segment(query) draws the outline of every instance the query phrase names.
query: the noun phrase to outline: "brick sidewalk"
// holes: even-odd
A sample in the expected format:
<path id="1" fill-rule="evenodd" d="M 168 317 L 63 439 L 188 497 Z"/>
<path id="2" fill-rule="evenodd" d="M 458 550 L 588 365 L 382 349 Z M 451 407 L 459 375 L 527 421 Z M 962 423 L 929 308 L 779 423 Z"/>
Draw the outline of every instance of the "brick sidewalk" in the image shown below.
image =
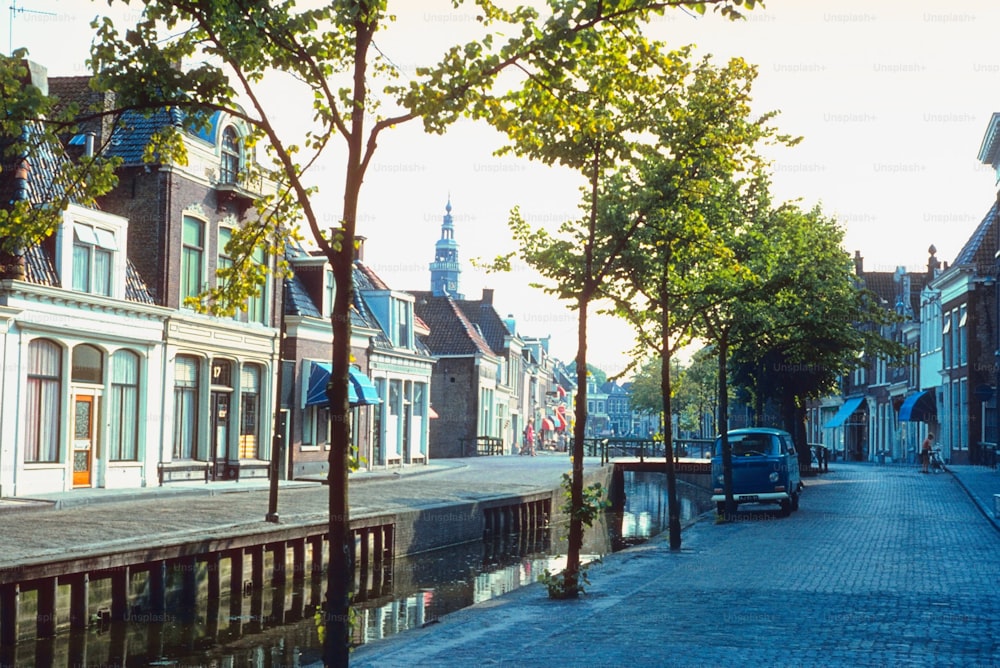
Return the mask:
<path id="1" fill-rule="evenodd" d="M 800 511 L 785 519 L 769 513 L 744 512 L 740 521 L 717 525 L 707 518 L 685 532 L 683 550 L 672 554 L 663 538 L 606 558 L 591 570 L 592 587 L 581 601 L 549 601 L 538 584 L 442 618 L 438 623 L 359 648 L 351 659 L 354 666 L 699 666 L 764 665 L 832 666 L 1000 665 L 1000 598 L 994 595 L 1000 576 L 1000 536 L 970 500 L 959 481 L 972 486 L 976 472 L 957 471 L 955 475 L 922 475 L 912 468 L 836 463 L 829 474 L 808 480 Z"/>

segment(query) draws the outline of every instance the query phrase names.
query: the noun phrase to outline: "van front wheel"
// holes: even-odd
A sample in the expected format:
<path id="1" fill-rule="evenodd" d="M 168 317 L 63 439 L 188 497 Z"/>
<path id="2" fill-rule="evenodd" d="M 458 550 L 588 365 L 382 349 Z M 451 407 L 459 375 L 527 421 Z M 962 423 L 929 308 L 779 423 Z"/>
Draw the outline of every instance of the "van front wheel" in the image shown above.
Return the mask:
<path id="1" fill-rule="evenodd" d="M 791 496 L 791 510 L 796 512 L 799 508 L 799 494 L 796 493 Z"/>
<path id="2" fill-rule="evenodd" d="M 779 515 L 782 517 L 786 517 L 790 515 L 792 508 L 792 503 L 790 499 L 782 499 L 779 503 Z"/>

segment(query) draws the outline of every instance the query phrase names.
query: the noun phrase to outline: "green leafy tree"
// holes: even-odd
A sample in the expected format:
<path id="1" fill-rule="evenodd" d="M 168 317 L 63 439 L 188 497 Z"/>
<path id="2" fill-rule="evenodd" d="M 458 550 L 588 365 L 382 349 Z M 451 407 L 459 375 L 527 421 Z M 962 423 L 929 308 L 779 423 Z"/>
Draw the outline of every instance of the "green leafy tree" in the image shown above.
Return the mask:
<path id="1" fill-rule="evenodd" d="M 611 3 L 600 1 L 548 0 L 544 13 L 532 5 L 506 9 L 488 0 L 476 0 L 478 35 L 445 50 L 439 61 L 417 69 L 415 79 L 400 83 L 398 71 L 376 41 L 393 21 L 385 0 L 336 1 L 300 8 L 293 1 L 241 0 L 144 0 L 141 18 L 122 35 L 108 19 L 95 22 L 98 32 L 91 59 L 102 85 L 119 93 L 121 105 L 148 110 L 168 105 L 186 110 L 191 126 L 203 123 L 208 113 L 221 109 L 244 120 L 255 132 L 251 140 L 263 142 L 274 163 L 268 175 L 277 185 L 274 197 L 259 204 L 261 230 L 252 225 L 244 234 L 278 255 L 293 223 L 302 221 L 311 239 L 331 263 L 337 289 L 332 316 L 334 373 L 328 389 L 331 409 L 329 588 L 323 622 L 326 633 L 324 653 L 327 664 L 348 664 L 351 551 L 347 481 L 350 432 L 347 410 L 350 327 L 349 308 L 353 297 L 351 276 L 362 181 L 378 145 L 390 129 L 418 119 L 429 132 L 442 132 L 463 114 L 487 116 L 499 108 L 492 90 L 499 74 L 517 68 L 529 78 L 553 75 L 555 65 L 569 72 L 589 54 L 601 28 L 634 36 L 640 22 L 673 6 L 703 12 L 711 6 L 730 18 L 756 5 L 755 0 L 710 0 L 706 2 L 626 0 Z M 339 139 L 344 168 L 343 206 L 339 222 L 327 229 L 312 200 L 319 177 L 310 174 L 322 154 Z M 298 84 L 312 99 L 313 124 L 302 136 L 290 137 L 275 124 L 288 100 L 269 95 L 264 79 L 276 76 Z M 258 289 L 263 277 L 256 272 L 235 272 L 225 280 L 235 296 Z M 163 156 L 180 158 L 177 139 L 166 132 L 154 146 Z M 223 305 L 229 296 L 211 295 Z M 175 67 L 182 62 L 194 63 L 186 69 Z"/>
<path id="2" fill-rule="evenodd" d="M 719 68 L 706 58 L 692 69 L 670 114 L 661 114 L 654 129 L 658 142 L 649 150 L 640 173 L 642 185 L 636 206 L 648 216 L 648 224 L 633 238 L 616 284 L 622 288 L 614 297 L 617 312 L 637 330 L 640 353 L 653 352 L 661 358 L 661 388 L 667 452 L 673 453 L 670 421 L 672 417 L 672 380 L 669 369 L 673 353 L 690 341 L 693 323 L 708 308 L 706 284 L 742 272 L 727 244 L 726 231 L 716 224 L 725 220 L 716 216 L 732 203 L 733 193 L 724 185 L 733 182 L 739 174 L 750 171 L 758 161 L 756 146 L 766 140 L 787 141 L 768 125 L 772 114 L 754 115 L 750 105 L 750 91 L 757 70 L 738 58 Z M 673 456 L 666 458 L 670 548 L 681 549 L 680 505 L 677 493 Z"/>
<path id="3" fill-rule="evenodd" d="M 715 382 L 715 373 L 714 356 L 710 347 L 703 347 L 694 354 L 689 365 L 673 383 L 676 388 L 674 401 L 678 404 L 676 412 L 682 421 L 681 428 L 711 437 L 717 433 L 714 417 L 717 413 L 719 388 Z M 706 416 L 710 416 L 707 425 L 705 422 Z"/>
<path id="4" fill-rule="evenodd" d="M 751 300 L 754 307 L 739 323 L 732 367 L 734 381 L 750 388 L 758 417 L 764 414 L 765 402 L 772 401 L 779 407 L 778 425 L 793 434 L 798 445 L 805 446 L 805 401 L 823 396 L 833 389 L 838 378 L 862 364 L 862 352 L 899 360 L 907 353 L 905 347 L 882 335 L 883 327 L 896 321 L 896 314 L 880 306 L 874 296 L 858 284 L 849 255 L 843 249 L 843 230 L 817 207 L 805 212 L 792 203 L 773 209 L 760 223 L 759 243 L 769 243 L 769 262 L 761 268 L 768 273 L 766 283 L 774 287 Z M 798 447 L 802 466 L 810 465 L 808 447 Z"/>
<path id="5" fill-rule="evenodd" d="M 649 109 L 662 106 L 685 72 L 685 52 L 665 52 L 660 45 L 646 42 L 639 33 L 616 30 L 593 37 L 580 60 L 571 64 L 558 60 L 488 107 L 489 121 L 506 134 L 512 142 L 499 152 L 511 152 L 550 164 L 559 164 L 578 171 L 588 182 L 581 220 L 564 223 L 556 235 L 529 227 L 515 208 L 509 224 L 521 259 L 552 281 L 547 290 L 572 303 L 578 314 L 577 356 L 574 364 L 577 379 L 570 501 L 571 512 L 566 564 L 560 593 L 567 598 L 580 594 L 580 552 L 583 541 L 583 463 L 587 405 L 587 324 L 591 302 L 603 295 L 604 286 L 630 236 L 642 225 L 644 216 L 632 214 L 620 206 L 629 188 L 628 180 L 620 176 L 621 164 L 627 165 L 639 155 L 635 135 L 648 131 Z M 494 261 L 496 268 L 508 268 L 513 252 Z"/>

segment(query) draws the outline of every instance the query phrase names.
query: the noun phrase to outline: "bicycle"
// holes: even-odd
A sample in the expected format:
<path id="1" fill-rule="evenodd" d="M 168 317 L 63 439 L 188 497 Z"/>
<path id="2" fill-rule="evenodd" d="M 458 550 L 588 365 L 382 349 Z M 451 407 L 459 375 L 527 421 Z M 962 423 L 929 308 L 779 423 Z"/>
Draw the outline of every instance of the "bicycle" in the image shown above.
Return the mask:
<path id="1" fill-rule="evenodd" d="M 934 473 L 939 473 L 945 471 L 944 462 L 941 456 L 941 451 L 938 447 L 931 451 L 929 464 L 930 470 Z"/>

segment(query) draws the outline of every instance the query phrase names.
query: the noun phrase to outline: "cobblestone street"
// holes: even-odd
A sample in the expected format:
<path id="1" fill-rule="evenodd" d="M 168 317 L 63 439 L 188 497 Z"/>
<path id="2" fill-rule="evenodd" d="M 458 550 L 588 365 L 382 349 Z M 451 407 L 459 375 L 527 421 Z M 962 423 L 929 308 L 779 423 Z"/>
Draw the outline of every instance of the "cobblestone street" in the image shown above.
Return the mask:
<path id="1" fill-rule="evenodd" d="M 671 554 L 664 538 L 610 557 L 591 571 L 592 588 L 581 601 L 549 602 L 540 586 L 533 586 L 443 618 L 439 623 L 358 649 L 352 661 L 355 666 L 472 665 L 546 666 L 719 666 L 788 665 L 811 666 L 1000 666 L 1000 535 L 952 475 L 922 475 L 910 467 L 883 467 L 839 463 L 821 478 L 808 478 L 800 510 L 787 519 L 746 508 L 734 523 L 715 524 L 708 518 L 685 532 L 683 551 Z"/>

